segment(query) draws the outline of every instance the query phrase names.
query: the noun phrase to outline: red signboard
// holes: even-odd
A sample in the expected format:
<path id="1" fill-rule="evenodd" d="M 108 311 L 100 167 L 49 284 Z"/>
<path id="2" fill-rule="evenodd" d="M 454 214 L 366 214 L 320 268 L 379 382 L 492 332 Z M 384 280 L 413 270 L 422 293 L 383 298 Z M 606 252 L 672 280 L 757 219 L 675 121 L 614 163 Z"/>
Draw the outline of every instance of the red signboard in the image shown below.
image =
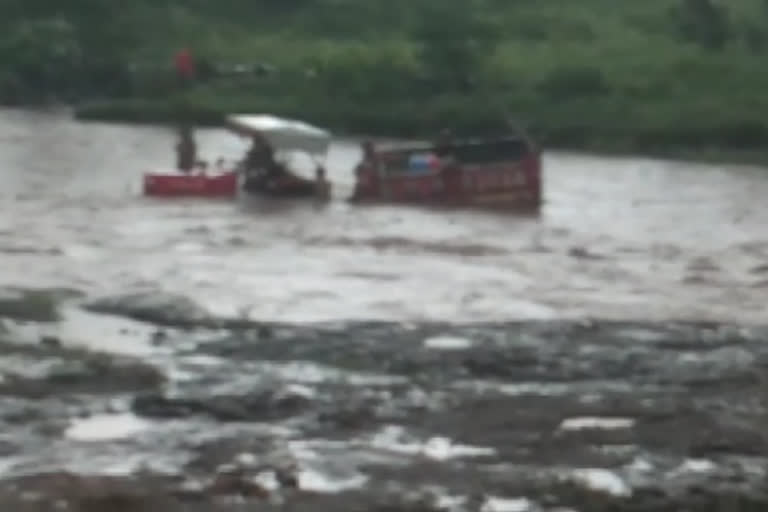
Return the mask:
<path id="1" fill-rule="evenodd" d="M 503 166 L 498 166 L 475 168 L 466 168 L 464 175 L 464 186 L 469 190 L 474 191 L 498 190 L 518 188 L 526 186 L 527 182 L 526 176 L 523 170 L 517 165 L 505 165 Z"/>

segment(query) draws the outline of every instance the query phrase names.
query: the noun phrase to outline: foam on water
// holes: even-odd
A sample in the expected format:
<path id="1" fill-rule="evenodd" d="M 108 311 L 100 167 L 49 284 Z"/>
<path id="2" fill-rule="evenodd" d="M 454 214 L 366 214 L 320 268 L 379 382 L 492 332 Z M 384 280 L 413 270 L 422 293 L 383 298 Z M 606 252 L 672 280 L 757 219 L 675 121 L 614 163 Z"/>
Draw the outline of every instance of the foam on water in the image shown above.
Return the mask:
<path id="1" fill-rule="evenodd" d="M 465 496 L 456 496 L 448 494 L 444 492 L 440 492 L 436 497 L 435 501 L 435 505 L 438 509 L 447 510 L 463 510 L 463 506 L 469 499 Z"/>
<path id="2" fill-rule="evenodd" d="M 419 441 L 409 436 L 403 427 L 390 425 L 377 432 L 370 440 L 370 446 L 374 448 L 399 453 L 404 455 L 421 456 L 436 460 L 443 461 L 457 458 L 493 456 L 496 452 L 493 448 L 481 447 L 458 444 L 447 438 L 438 436 L 432 437 L 425 441 Z"/>
<path id="3" fill-rule="evenodd" d="M 628 472 L 637 474 L 648 473 L 652 472 L 655 468 L 654 464 L 644 458 L 640 457 L 636 457 L 631 463 L 626 466 Z"/>
<path id="4" fill-rule="evenodd" d="M 73 306 L 64 306 L 62 310 L 62 320 L 55 325 L 45 326 L 28 326 L 28 337 L 32 339 L 39 339 L 44 335 L 53 336 L 67 346 L 76 347 L 125 355 L 143 357 L 151 356 L 163 351 L 152 345 L 150 341 L 156 328 L 147 324 L 115 316 L 109 316 L 90 313 Z"/>
<path id="5" fill-rule="evenodd" d="M 673 474 L 710 473 L 717 470 L 717 465 L 713 462 L 709 460 L 695 459 L 686 459 L 679 467 L 673 470 Z"/>
<path id="6" fill-rule="evenodd" d="M 49 472 L 69 472 L 77 474 L 99 476 L 129 476 L 143 470 L 148 470 L 156 474 L 177 475 L 190 458 L 188 454 L 177 452 L 173 453 L 155 450 L 144 450 L 137 448 L 130 450 L 83 451 L 71 450 L 57 445 L 55 453 L 33 454 L 5 459 L 0 464 L 0 480 L 4 479 Z"/>
<path id="7" fill-rule="evenodd" d="M 579 483 L 592 490 L 616 496 L 625 497 L 632 495 L 632 488 L 621 476 L 614 472 L 606 469 L 588 468 L 590 469 L 577 469 L 570 472 L 570 478 Z"/>
<path id="8" fill-rule="evenodd" d="M 460 389 L 470 389 L 476 392 L 498 392 L 507 395 L 514 396 L 529 395 L 554 396 L 566 394 L 574 390 L 572 385 L 549 382 L 524 382 L 508 384 L 486 381 L 472 380 L 474 381 L 462 381 L 454 383 L 453 386 Z"/>
<path id="9" fill-rule="evenodd" d="M 284 391 L 288 393 L 296 396 L 300 396 L 305 398 L 310 399 L 316 398 L 318 393 L 316 389 L 309 386 L 304 385 L 300 384 L 290 384 L 284 387 Z"/>
<path id="10" fill-rule="evenodd" d="M 226 362 L 223 358 L 202 354 L 197 354 L 193 355 L 190 355 L 179 357 L 178 361 L 185 366 L 196 367 L 206 369 L 219 367 L 226 363 Z"/>
<path id="11" fill-rule="evenodd" d="M 104 414 L 92 416 L 87 418 L 74 420 L 65 432 L 65 436 L 73 440 L 87 442 L 100 442 L 131 438 L 150 428 L 150 423 L 137 417 L 131 413 L 122 413 L 120 414 Z"/>
<path id="12" fill-rule="evenodd" d="M 286 363 L 270 363 L 264 366 L 265 370 L 285 380 L 303 384 L 319 384 L 325 382 L 342 380 L 356 386 L 385 386 L 400 383 L 407 382 L 407 378 L 396 376 L 365 374 L 341 370 L 331 367 L 309 362 L 288 362 Z"/>
<path id="13" fill-rule="evenodd" d="M 364 487 L 369 479 L 366 475 L 358 474 L 354 474 L 344 478 L 336 478 L 323 471 L 311 468 L 302 468 L 298 474 L 299 486 L 302 490 L 320 493 L 338 493 Z"/>
<path id="14" fill-rule="evenodd" d="M 58 358 L 38 359 L 13 355 L 8 355 L 4 356 L 0 356 L 0 382 L 8 376 L 30 378 L 41 378 L 49 374 L 54 367 L 62 361 Z"/>
<path id="15" fill-rule="evenodd" d="M 101 414 L 86 418 L 72 420 L 59 439 L 33 437 L 20 457 L 0 458 L 0 479 L 27 474 L 64 471 L 88 475 L 106 475 L 119 476 L 133 474 L 138 471 L 147 470 L 161 474 L 176 475 L 197 455 L 196 447 L 226 439 L 241 439 L 264 438 L 276 440 L 296 435 L 295 431 L 273 424 L 223 424 L 207 421 L 170 421 L 154 422 L 140 419 L 129 413 Z M 235 460 L 240 463 L 245 462 L 245 456 L 241 454 Z"/>
<path id="16" fill-rule="evenodd" d="M 297 477 L 300 489 L 312 492 L 334 494 L 364 487 L 369 482 L 369 477 L 358 470 L 352 462 L 336 455 L 341 448 L 343 454 L 347 443 L 338 443 L 326 441 L 294 440 L 287 444 L 287 453 L 280 457 L 284 459 L 289 454 L 290 459 L 294 460 L 298 467 Z"/>
<path id="17" fill-rule="evenodd" d="M 479 512 L 527 512 L 535 509 L 535 503 L 526 498 L 511 498 L 489 497 L 483 504 Z"/>
<path id="18" fill-rule="evenodd" d="M 268 491 L 274 491 L 279 490 L 281 486 L 274 471 L 265 471 L 258 474 L 253 478 L 253 482 L 260 486 L 262 488 Z"/>
<path id="19" fill-rule="evenodd" d="M 424 342 L 426 348 L 438 350 L 446 350 L 450 351 L 455 350 L 466 350 L 472 347 L 473 343 L 471 340 L 465 338 L 446 336 L 427 338 Z"/>
<path id="20" fill-rule="evenodd" d="M 566 418 L 561 422 L 559 429 L 563 431 L 571 431 L 586 430 L 590 429 L 595 430 L 601 429 L 605 430 L 628 429 L 634 426 L 635 422 L 633 419 L 625 418 L 615 418 L 585 417 Z"/>

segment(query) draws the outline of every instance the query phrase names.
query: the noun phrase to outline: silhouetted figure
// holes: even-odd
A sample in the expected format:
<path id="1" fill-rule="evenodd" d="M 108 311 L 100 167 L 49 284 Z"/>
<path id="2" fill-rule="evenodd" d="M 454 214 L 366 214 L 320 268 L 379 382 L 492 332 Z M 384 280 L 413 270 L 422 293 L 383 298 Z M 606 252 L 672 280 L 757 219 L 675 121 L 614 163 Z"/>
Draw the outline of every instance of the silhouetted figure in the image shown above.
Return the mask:
<path id="1" fill-rule="evenodd" d="M 196 73 L 195 63 L 190 50 L 185 48 L 178 52 L 175 57 L 175 66 L 176 76 L 180 87 L 184 87 L 192 83 Z"/>
<path id="2" fill-rule="evenodd" d="M 176 145 L 177 161 L 177 169 L 187 173 L 191 172 L 197 164 L 197 148 L 192 129 L 188 126 L 182 126 L 179 131 L 179 140 Z"/>
<path id="3" fill-rule="evenodd" d="M 443 129 L 440 133 L 434 145 L 435 153 L 438 157 L 443 158 L 450 156 L 454 153 L 454 142 L 452 134 L 449 129 Z"/>

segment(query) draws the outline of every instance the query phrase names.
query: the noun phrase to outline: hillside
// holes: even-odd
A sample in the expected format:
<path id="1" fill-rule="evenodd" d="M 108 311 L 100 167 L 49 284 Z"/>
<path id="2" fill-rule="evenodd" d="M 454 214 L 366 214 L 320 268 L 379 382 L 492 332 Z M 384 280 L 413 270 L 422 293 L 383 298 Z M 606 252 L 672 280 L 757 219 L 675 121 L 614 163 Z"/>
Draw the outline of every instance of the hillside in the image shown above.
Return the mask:
<path id="1" fill-rule="evenodd" d="M 262 110 L 305 118 L 339 130 L 402 135 L 429 133 L 444 125 L 463 131 L 494 130 L 509 116 L 528 126 L 544 143 L 562 147 L 663 152 L 681 150 L 760 150 L 768 136 L 768 70 L 763 66 L 768 49 L 768 1 L 738 0 L 713 5 L 711 0 L 645 0 L 639 3 L 610 0 L 265 0 L 168 0 L 162 1 L 68 0 L 64 9 L 54 0 L 1 0 L 4 30 L 0 40 L 0 99 L 25 105 L 54 97 L 81 103 L 81 117 L 141 121 L 168 121 L 186 117 L 214 123 L 223 111 Z M 192 90 L 181 93 L 175 88 L 171 66 L 173 52 L 187 45 L 212 69 Z M 264 64 L 252 73 L 212 75 L 241 64 Z"/>

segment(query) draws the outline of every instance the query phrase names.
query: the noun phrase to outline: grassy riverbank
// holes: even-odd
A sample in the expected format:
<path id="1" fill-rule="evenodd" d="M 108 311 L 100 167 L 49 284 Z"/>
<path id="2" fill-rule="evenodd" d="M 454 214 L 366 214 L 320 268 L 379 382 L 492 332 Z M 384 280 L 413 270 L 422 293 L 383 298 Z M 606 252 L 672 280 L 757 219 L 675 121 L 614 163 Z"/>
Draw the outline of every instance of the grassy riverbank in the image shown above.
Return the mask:
<path id="1" fill-rule="evenodd" d="M 55 61 L 58 67 L 30 68 L 30 62 L 7 66 L 0 76 L 0 96 L 28 103 L 32 82 L 47 95 L 67 89 L 79 105 L 80 119 L 140 122 L 174 122 L 182 118 L 215 125 L 227 111 L 264 111 L 309 120 L 337 131 L 397 136 L 431 135 L 445 126 L 464 132 L 496 131 L 511 117 L 528 128 L 544 145 L 561 148 L 666 154 L 753 154 L 762 150 L 768 140 L 768 73 L 763 65 L 768 49 L 768 11 L 761 0 L 745 0 L 718 7 L 706 1 L 666 0 L 626 3 L 604 0 L 532 2 L 473 0 L 470 6 L 456 0 L 369 0 L 363 4 L 342 0 L 303 0 L 288 8 L 265 0 L 246 2 L 234 0 L 216 7 L 202 2 L 169 2 L 164 8 L 143 0 L 128 5 L 119 24 L 108 10 L 84 10 L 97 0 L 80 0 L 65 17 L 77 31 L 58 25 L 33 25 L 22 41 L 39 51 L 12 54 L 52 60 L 51 41 L 65 42 L 87 57 L 93 48 L 106 48 L 91 60 Z M 264 63 L 273 72 L 202 77 L 193 90 L 181 94 L 175 89 L 170 64 L 173 51 L 188 43 L 199 57 L 223 70 L 242 64 Z M 106 60 L 115 69 L 108 75 L 95 64 Z M 87 41 L 109 41 L 110 45 L 87 45 Z"/>
<path id="2" fill-rule="evenodd" d="M 204 126 L 219 126 L 226 114 L 240 112 L 264 112 L 308 120 L 342 134 L 361 134 L 401 137 L 431 137 L 443 127 L 451 127 L 459 134 L 482 134 L 505 129 L 507 115 L 530 131 L 543 146 L 557 149 L 584 150 L 620 154 L 636 153 L 711 161 L 732 161 L 763 164 L 768 162 L 768 152 L 763 151 L 768 140 L 768 123 L 746 105 L 739 112 L 736 103 L 726 104 L 669 98 L 641 100 L 609 95 L 598 98 L 576 98 L 565 101 L 555 101 L 533 94 L 484 95 L 480 94 L 444 95 L 422 100 L 357 101 L 349 100 L 329 101 L 319 97 L 281 94 L 260 95 L 223 93 L 214 88 L 203 88 L 186 96 L 152 99 L 137 98 L 94 102 L 81 106 L 76 113 L 78 119 L 87 120 L 166 124 L 185 119 Z"/>

